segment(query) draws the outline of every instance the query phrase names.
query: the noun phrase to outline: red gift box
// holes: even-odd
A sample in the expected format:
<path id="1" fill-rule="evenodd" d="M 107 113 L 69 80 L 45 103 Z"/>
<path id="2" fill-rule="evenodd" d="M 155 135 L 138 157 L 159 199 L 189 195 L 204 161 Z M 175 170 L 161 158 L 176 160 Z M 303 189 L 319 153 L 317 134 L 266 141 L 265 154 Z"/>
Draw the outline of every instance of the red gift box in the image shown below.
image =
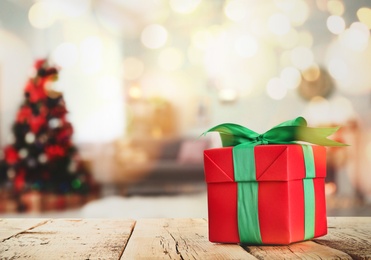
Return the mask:
<path id="1" fill-rule="evenodd" d="M 251 213 L 257 215 L 261 240 L 258 244 L 287 244 L 325 235 L 327 231 L 326 206 L 325 198 L 324 181 L 326 174 L 326 149 L 322 146 L 310 146 L 313 152 L 314 173 L 308 177 L 302 145 L 296 144 L 286 145 L 258 145 L 254 147 L 255 173 L 256 181 L 247 181 L 248 185 L 257 185 L 257 206 L 255 210 L 244 212 L 246 218 L 250 218 Z M 256 241 L 243 241 L 240 237 L 238 209 L 238 202 L 245 199 L 238 194 L 240 183 L 235 180 L 235 174 L 232 147 L 208 149 L 204 151 L 204 166 L 208 197 L 208 210 L 209 238 L 210 242 L 233 243 L 248 243 L 257 244 Z M 313 230 L 308 230 L 307 223 L 309 219 L 307 209 L 311 205 L 313 209 Z M 312 198 L 304 193 L 308 183 L 312 188 Z M 249 204 L 250 200 L 245 202 Z"/>

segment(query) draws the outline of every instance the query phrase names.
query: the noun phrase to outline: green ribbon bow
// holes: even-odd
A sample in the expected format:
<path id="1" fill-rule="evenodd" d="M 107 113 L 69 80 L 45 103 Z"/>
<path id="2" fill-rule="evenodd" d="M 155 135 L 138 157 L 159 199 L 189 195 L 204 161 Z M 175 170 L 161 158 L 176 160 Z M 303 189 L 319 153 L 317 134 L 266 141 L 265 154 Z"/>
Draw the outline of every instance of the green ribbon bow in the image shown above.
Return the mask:
<path id="1" fill-rule="evenodd" d="M 336 132 L 339 128 L 313 128 L 307 127 L 307 122 L 302 116 L 298 118 L 284 122 L 274 127 L 263 134 L 259 134 L 249 129 L 239 125 L 228 123 L 218 125 L 210 129 L 203 134 L 214 131 L 219 132 L 224 147 L 230 146 L 234 146 L 233 151 L 234 174 L 238 187 L 238 224 L 240 239 L 242 243 L 262 244 L 259 222 L 258 209 L 258 184 L 256 180 L 255 166 L 254 147 L 260 144 L 293 144 L 299 142 L 303 142 L 326 146 L 347 146 L 345 144 L 328 139 L 327 137 Z M 303 239 L 308 239 L 314 237 L 314 216 L 315 214 L 313 178 L 315 177 L 315 168 L 314 164 L 313 151 L 311 145 L 302 145 L 304 159 L 306 171 L 306 177 L 303 181 L 305 203 L 305 235 Z"/>
<path id="2" fill-rule="evenodd" d="M 240 125 L 229 123 L 222 124 L 215 126 L 203 133 L 203 135 L 209 132 L 219 132 L 222 142 L 223 147 L 231 146 L 235 146 L 246 143 L 255 144 L 286 144 L 295 143 L 300 141 L 325 146 L 347 146 L 345 144 L 326 138 L 336 132 L 339 128 L 338 127 L 332 128 L 316 128 L 308 127 L 306 120 L 302 117 L 298 117 L 295 119 L 286 121 L 274 127 L 263 134 L 259 134 L 247 128 Z"/>

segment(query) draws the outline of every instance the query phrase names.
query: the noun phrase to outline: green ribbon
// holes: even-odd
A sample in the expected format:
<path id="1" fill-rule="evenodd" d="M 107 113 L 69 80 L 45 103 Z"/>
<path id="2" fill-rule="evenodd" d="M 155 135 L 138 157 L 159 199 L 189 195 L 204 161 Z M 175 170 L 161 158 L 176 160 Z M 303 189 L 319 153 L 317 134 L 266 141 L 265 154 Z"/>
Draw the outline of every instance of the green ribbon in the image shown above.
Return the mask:
<path id="1" fill-rule="evenodd" d="M 274 127 L 263 134 L 259 134 L 245 127 L 236 124 L 228 123 L 218 125 L 203 133 L 204 136 L 206 133 L 215 131 L 220 133 L 223 147 L 234 146 L 233 151 L 234 174 L 238 187 L 238 224 L 240 239 L 242 243 L 246 242 L 256 244 L 262 244 L 259 221 L 258 210 L 258 184 L 256 180 L 255 166 L 254 147 L 261 144 L 291 144 L 301 142 L 310 143 L 325 146 L 347 146 L 345 144 L 326 138 L 336 132 L 340 128 L 315 128 L 307 127 L 307 122 L 302 116 L 298 118 L 284 122 Z M 315 218 L 314 189 L 313 179 L 315 175 L 314 159 L 312 147 L 308 145 L 302 145 L 306 173 L 306 177 L 303 181 L 304 193 L 305 219 L 305 232 L 304 239 L 308 239 L 314 237 L 314 230 L 315 226 L 314 219 Z"/>
<path id="2" fill-rule="evenodd" d="M 303 180 L 304 196 L 304 206 L 305 210 L 304 221 L 304 240 L 306 240 L 314 237 L 315 227 L 315 199 L 314 184 L 313 180 L 315 177 L 315 167 L 314 156 L 312 146 L 306 145 L 302 145 L 303 155 L 304 155 L 305 171 L 306 175 Z"/>
<path id="3" fill-rule="evenodd" d="M 237 207 L 238 219 L 237 217 L 240 240 L 241 243 L 247 242 L 255 244 L 260 244 L 262 243 L 258 213 L 258 182 L 256 181 L 254 148 L 257 144 L 245 144 L 234 147 L 233 151 L 234 174 L 235 180 L 237 183 Z"/>
<path id="4" fill-rule="evenodd" d="M 231 123 L 220 124 L 204 132 L 203 135 L 209 132 L 219 132 L 222 142 L 223 147 L 236 146 L 247 143 L 254 144 L 284 144 L 295 143 L 299 141 L 325 146 L 347 146 L 345 144 L 326 138 L 336 132 L 339 128 L 337 127 L 333 128 L 318 128 L 308 127 L 306 120 L 302 117 L 298 117 L 295 119 L 286 121 L 272 128 L 263 134 L 259 134 L 243 126 Z"/>

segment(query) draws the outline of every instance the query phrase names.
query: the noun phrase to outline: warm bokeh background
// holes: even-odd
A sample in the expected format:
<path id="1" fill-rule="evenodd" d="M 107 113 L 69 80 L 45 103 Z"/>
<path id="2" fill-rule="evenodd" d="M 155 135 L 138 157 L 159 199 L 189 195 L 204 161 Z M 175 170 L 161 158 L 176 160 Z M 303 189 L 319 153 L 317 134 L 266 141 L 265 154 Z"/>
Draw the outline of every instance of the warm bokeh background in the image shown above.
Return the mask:
<path id="1" fill-rule="evenodd" d="M 74 130 L 73 140 L 94 178 L 101 187 L 99 194 L 83 200 L 90 204 L 79 210 L 84 203 L 75 202 L 72 211 L 61 202 L 58 209 L 68 209 L 63 213 L 97 215 L 111 211 L 113 215 L 149 216 L 173 213 L 172 208 L 183 203 L 184 215 L 204 216 L 206 208 L 205 187 L 203 180 L 202 149 L 221 145 L 218 136 L 211 134 L 203 138 L 198 138 L 202 132 L 219 123 L 230 122 L 244 125 L 258 132 L 262 132 L 279 123 L 303 115 L 311 126 L 342 126 L 335 138 L 351 145 L 346 148 L 328 149 L 328 175 L 326 188 L 329 214 L 371 214 L 371 176 L 369 172 L 371 164 L 371 3 L 366 0 L 266 0 L 260 1 L 240 0 L 40 0 L 3 0 L 0 4 L 0 143 L 1 149 L 14 140 L 11 129 L 23 97 L 23 89 L 36 59 L 45 58 L 60 69 L 59 78 L 51 88 L 63 93 L 70 122 Z M 41 204 L 45 196 L 28 191 L 25 196 L 34 203 L 26 211 L 48 213 Z M 11 205 L 5 213 L 18 211 Z M 3 195 L 5 202 L 9 195 Z"/>

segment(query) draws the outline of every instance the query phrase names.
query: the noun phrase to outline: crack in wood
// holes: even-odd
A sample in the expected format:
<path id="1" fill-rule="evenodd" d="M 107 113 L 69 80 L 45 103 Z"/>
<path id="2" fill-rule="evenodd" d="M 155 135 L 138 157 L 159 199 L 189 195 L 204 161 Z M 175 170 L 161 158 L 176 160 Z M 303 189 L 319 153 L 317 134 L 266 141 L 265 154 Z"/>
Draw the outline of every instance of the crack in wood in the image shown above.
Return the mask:
<path id="1" fill-rule="evenodd" d="M 133 233 L 137 223 L 137 221 L 134 221 L 133 225 L 127 239 L 127 241 L 122 249 L 122 251 L 119 256 L 119 259 L 121 259 L 128 244 L 128 242 L 130 239 Z"/>
<path id="2" fill-rule="evenodd" d="M 18 236 L 22 234 L 24 234 L 31 231 L 32 230 L 49 222 L 51 220 L 49 219 L 46 220 L 41 222 L 36 224 L 37 225 L 32 226 L 25 230 L 23 230 L 12 235 L 8 237 L 1 240 L 1 242 L 4 242 L 8 240 Z"/>
<path id="3" fill-rule="evenodd" d="M 19 235 L 29 234 L 30 235 L 53 235 L 59 233 L 55 231 L 37 231 L 27 230 L 25 231 L 24 231 L 18 234 Z"/>
<path id="4" fill-rule="evenodd" d="M 166 229 L 165 229 L 169 234 L 171 236 L 175 243 L 175 246 L 176 252 L 179 256 L 181 260 L 185 260 L 184 259 L 181 252 L 180 253 L 179 247 L 179 243 L 171 233 Z"/>

